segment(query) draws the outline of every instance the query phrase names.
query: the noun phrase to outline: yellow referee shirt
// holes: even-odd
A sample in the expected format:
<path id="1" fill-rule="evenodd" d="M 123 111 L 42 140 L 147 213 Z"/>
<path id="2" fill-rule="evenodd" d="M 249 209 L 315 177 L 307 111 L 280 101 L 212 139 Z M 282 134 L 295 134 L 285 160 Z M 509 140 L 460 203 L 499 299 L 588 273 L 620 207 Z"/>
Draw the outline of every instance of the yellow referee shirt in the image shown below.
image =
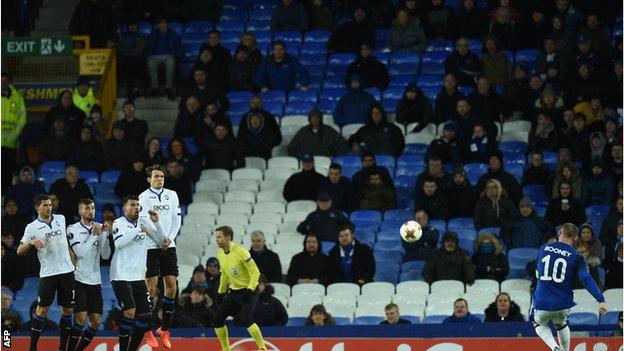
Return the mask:
<path id="1" fill-rule="evenodd" d="M 227 254 L 221 247 L 217 252 L 217 258 L 220 264 L 221 274 L 218 292 L 220 294 L 226 293 L 229 286 L 232 290 L 249 289 L 253 291 L 257 287 L 260 274 L 259 269 L 251 257 L 249 251 L 232 242 L 230 250 Z"/>

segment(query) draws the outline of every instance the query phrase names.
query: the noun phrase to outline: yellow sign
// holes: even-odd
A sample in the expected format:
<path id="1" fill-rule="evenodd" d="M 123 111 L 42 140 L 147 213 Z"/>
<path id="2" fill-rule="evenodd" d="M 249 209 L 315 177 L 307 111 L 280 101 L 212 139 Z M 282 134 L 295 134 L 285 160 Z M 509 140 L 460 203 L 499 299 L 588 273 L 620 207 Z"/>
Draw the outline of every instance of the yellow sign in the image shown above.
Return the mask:
<path id="1" fill-rule="evenodd" d="M 80 75 L 103 75 L 111 50 L 105 49 L 101 50 L 90 50 L 84 53 L 81 53 L 79 59 Z"/>

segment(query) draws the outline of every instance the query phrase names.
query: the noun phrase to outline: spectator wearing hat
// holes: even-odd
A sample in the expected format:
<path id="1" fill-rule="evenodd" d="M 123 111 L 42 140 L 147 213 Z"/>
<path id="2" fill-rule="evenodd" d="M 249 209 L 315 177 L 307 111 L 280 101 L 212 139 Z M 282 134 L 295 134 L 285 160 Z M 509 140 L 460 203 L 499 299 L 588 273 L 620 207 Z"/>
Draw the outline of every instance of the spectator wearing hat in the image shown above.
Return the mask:
<path id="1" fill-rule="evenodd" d="M 194 66 L 202 68 L 206 74 L 206 85 L 218 87 L 223 91 L 228 91 L 230 79 L 228 75 L 227 65 L 230 63 L 225 63 L 215 57 L 215 49 L 205 45 L 200 51 Z"/>
<path id="2" fill-rule="evenodd" d="M 438 124 L 443 123 L 453 118 L 456 114 L 457 105 L 458 101 L 465 97 L 457 88 L 458 83 L 454 74 L 450 73 L 446 73 L 444 77 L 443 86 L 440 91 L 436 96 L 435 105 L 435 112 L 434 123 Z"/>
<path id="3" fill-rule="evenodd" d="M 418 18 L 411 17 L 406 10 L 399 9 L 396 13 L 392 28 L 390 30 L 389 44 L 390 49 L 393 53 L 400 52 L 423 52 L 427 43 L 427 38 Z"/>
<path id="4" fill-rule="evenodd" d="M 429 225 L 429 216 L 424 210 L 415 211 L 414 220 L 421 226 L 422 232 L 421 238 L 411 244 L 403 240 L 402 241 L 402 245 L 405 250 L 404 262 L 416 260 L 419 261 L 426 261 L 437 249 L 437 245 L 439 241 L 440 234 L 437 229 Z"/>
<path id="5" fill-rule="evenodd" d="M 591 175 L 583 181 L 582 196 L 583 201 L 586 206 L 595 205 L 606 205 L 610 204 L 615 192 L 615 183 L 612 177 L 605 170 L 604 160 L 599 159 L 594 159 L 591 163 Z"/>
<path id="6" fill-rule="evenodd" d="M 185 173 L 189 176 L 192 181 L 197 181 L 201 169 L 198 160 L 201 160 L 201 148 L 198 152 L 200 152 L 197 156 L 191 154 L 184 139 L 174 139 L 168 144 L 167 151 L 170 160 L 172 159 L 177 161 L 184 169 Z M 234 160 L 224 161 L 225 162 L 234 162 Z M 241 160 L 236 159 L 237 164 Z M 243 165 L 240 167 L 244 167 L 244 163 Z"/>
<path id="7" fill-rule="evenodd" d="M 94 199 L 90 189 L 82 178 L 80 178 L 79 170 L 73 166 L 68 166 L 65 170 L 64 177 L 57 180 L 50 185 L 49 193 L 54 194 L 59 198 L 59 213 L 63 215 L 70 223 L 78 214 L 78 207 L 77 205 L 81 199 L 87 198 Z"/>
<path id="8" fill-rule="evenodd" d="M 180 108 L 176 121 L 173 134 L 175 138 L 194 137 L 194 127 L 202 117 L 202 113 L 203 111 L 199 108 L 201 107 L 199 101 L 196 96 L 191 96 L 186 97 L 183 108 Z"/>
<path id="9" fill-rule="evenodd" d="M 221 86 L 214 84 L 209 84 L 206 79 L 206 71 L 200 66 L 194 66 L 191 71 L 191 78 L 187 84 L 181 89 L 181 94 L 182 98 L 180 102 L 179 109 L 182 109 L 185 102 L 188 96 L 194 96 L 198 98 L 200 105 L 205 106 L 212 101 L 217 102 L 218 109 L 226 111 L 230 103 L 226 96 L 225 92 Z"/>
<path id="10" fill-rule="evenodd" d="M 76 166 L 80 170 L 90 170 L 101 171 L 103 168 L 103 151 L 101 143 L 93 140 L 93 129 L 89 126 L 85 125 L 80 128 L 80 136 L 79 141 L 75 143 L 69 154 L 66 162 L 67 164 Z"/>
<path id="11" fill-rule="evenodd" d="M 284 42 L 280 41 L 275 41 L 272 45 L 272 55 L 266 58 L 260 65 L 255 77 L 256 86 L 260 88 L 263 92 L 271 90 L 277 90 L 287 92 L 294 90 L 298 88 L 305 91 L 310 83 L 310 77 L 307 70 L 297 59 L 286 52 L 286 48 Z"/>
<path id="12" fill-rule="evenodd" d="M 368 174 L 369 178 L 367 184 L 355 189 L 353 197 L 354 209 L 359 210 L 374 210 L 382 212 L 395 208 L 396 206 L 395 192 L 392 186 L 384 183 L 379 172 L 375 170 L 371 170 Z"/>
<path id="13" fill-rule="evenodd" d="M 217 292 L 220 282 L 220 275 L 221 277 L 219 260 L 215 257 L 210 257 L 206 262 L 206 269 L 205 273 L 206 275 L 206 279 L 208 283 L 208 290 L 209 294 L 213 300 L 218 298 Z"/>
<path id="14" fill-rule="evenodd" d="M 509 196 L 512 201 L 518 202 L 522 196 L 522 190 L 516 178 L 512 175 L 503 169 L 502 156 L 500 152 L 496 151 L 491 154 L 489 158 L 489 167 L 487 172 L 479 178 L 477 188 L 482 192 L 485 188 L 485 184 L 491 179 L 495 179 L 499 181 L 505 191 Z"/>
<path id="15" fill-rule="evenodd" d="M 340 226 L 350 223 L 348 219 L 344 216 L 340 210 L 333 208 L 333 201 L 331 195 L 324 192 L 322 192 L 317 195 L 316 200 L 317 209 L 309 214 L 297 227 L 297 231 L 302 234 L 314 233 L 320 241 L 338 241 L 337 231 Z"/>
<path id="16" fill-rule="evenodd" d="M 457 126 L 452 122 L 447 122 L 443 127 L 443 131 L 441 137 L 432 141 L 427 151 L 428 159 L 431 159 L 434 155 L 442 160 L 443 163 L 450 164 L 458 164 L 462 160 L 460 148 L 460 143 L 457 137 Z"/>
<path id="17" fill-rule="evenodd" d="M 103 146 L 103 152 L 106 169 L 113 170 L 121 170 L 126 169 L 132 156 L 133 155 L 138 152 L 136 145 L 127 138 L 125 126 L 121 121 L 118 121 L 113 124 L 112 131 L 112 137 L 107 140 L 106 141 Z"/>
<path id="18" fill-rule="evenodd" d="M 271 19 L 271 32 L 286 31 L 291 31 L 306 32 L 308 25 L 308 18 L 306 10 L 300 3 L 293 0 L 282 0 L 273 11 Z"/>
<path id="19" fill-rule="evenodd" d="M 364 43 L 360 48 L 356 60 L 349 65 L 345 78 L 345 84 L 348 85 L 348 78 L 358 73 L 362 78 L 362 82 L 361 83 L 363 88 L 369 88 L 376 87 L 382 91 L 387 88 L 389 81 L 388 72 L 386 66 L 377 59 L 372 53 L 372 48 Z"/>
<path id="20" fill-rule="evenodd" d="M 178 196 L 179 202 L 182 205 L 189 205 L 192 201 L 192 190 L 191 185 L 192 183 L 190 173 L 186 171 L 182 163 L 175 159 L 171 159 L 167 161 L 166 169 L 167 167 L 167 188 L 173 191 L 175 191 Z"/>
<path id="21" fill-rule="evenodd" d="M 140 91 L 145 81 L 146 73 L 146 62 L 144 56 L 147 44 L 147 40 L 142 34 L 138 32 L 139 26 L 138 20 L 134 19 L 130 19 L 127 24 L 124 32 L 118 37 L 116 45 L 117 56 L 119 61 L 120 77 L 125 84 L 128 98 L 132 100 L 140 95 Z"/>
<path id="22" fill-rule="evenodd" d="M 368 17 L 366 10 L 360 6 L 355 6 L 353 10 L 353 19 L 344 22 L 335 28 L 331 35 L 327 46 L 329 53 L 335 53 L 344 52 L 356 54 L 364 43 L 373 49 L 375 48 L 375 29 L 373 23 Z"/>
<path id="23" fill-rule="evenodd" d="M 471 314 L 468 310 L 468 303 L 464 298 L 460 298 L 455 300 L 453 306 L 453 314 L 442 321 L 442 324 L 467 323 L 470 324 L 479 324 L 482 322 L 480 318 Z"/>
<path id="24" fill-rule="evenodd" d="M 352 207 L 352 202 L 353 190 L 351 181 L 342 175 L 342 165 L 335 163 L 329 165 L 328 175 L 323 180 L 319 188 L 319 193 L 328 193 L 331 197 L 333 207 L 339 211 L 350 212 Z"/>
<path id="25" fill-rule="evenodd" d="M 469 163 L 483 163 L 487 162 L 491 154 L 497 151 L 497 146 L 498 144 L 494 136 L 490 136 L 481 122 L 476 122 L 473 128 L 473 132 L 468 144 L 464 147 L 465 153 L 463 157 L 464 162 Z"/>
<path id="26" fill-rule="evenodd" d="M 558 226 L 565 223 L 572 223 L 578 226 L 585 222 L 586 218 L 584 208 L 579 199 L 574 198 L 572 184 L 567 180 L 563 180 L 558 183 L 558 195 L 551 200 L 548 205 L 545 217 L 546 221 L 554 226 Z"/>
<path id="27" fill-rule="evenodd" d="M 303 250 L 295 255 L 291 260 L 288 270 L 287 277 L 287 284 L 292 285 L 304 283 L 317 283 L 325 285 L 328 284 L 329 274 L 328 269 L 328 258 L 322 251 L 322 245 L 321 241 L 315 233 L 311 232 L 304 235 L 303 244 Z"/>
<path id="28" fill-rule="evenodd" d="M 419 123 L 411 132 L 417 133 L 423 130 L 429 123 L 433 122 L 433 112 L 431 103 L 420 88 L 414 83 L 409 83 L 406 87 L 402 98 L 397 105 L 396 110 L 396 122 L 403 124 L 406 128 L 410 123 Z"/>
<path id="29" fill-rule="evenodd" d="M 596 131 L 590 135 L 590 156 L 592 159 L 601 159 L 604 161 L 607 157 L 608 148 L 606 144 L 606 138 L 602 132 Z"/>
<path id="30" fill-rule="evenodd" d="M 362 77 L 356 73 L 348 78 L 348 92 L 343 95 L 339 100 L 334 111 L 333 115 L 335 123 L 339 126 L 343 126 L 348 124 L 361 123 L 365 123 L 375 102 L 374 97 L 363 89 L 362 84 Z"/>
<path id="31" fill-rule="evenodd" d="M 34 170 L 28 165 L 22 167 L 17 175 L 17 181 L 9 185 L 5 194 L 6 198 L 14 198 L 18 206 L 20 213 L 29 217 L 35 214 L 34 201 L 35 196 L 45 193 L 45 189 L 40 182 L 36 181 Z"/>
<path id="32" fill-rule="evenodd" d="M 68 133 L 73 137 L 78 137 L 80 129 L 86 119 L 85 112 L 77 107 L 72 100 L 72 92 L 69 90 L 63 90 L 58 96 L 58 103 L 47 112 L 43 122 L 43 134 L 47 133 L 52 129 L 52 125 L 55 120 L 59 118 L 63 120 L 68 129 Z"/>
<path id="33" fill-rule="evenodd" d="M 369 174 L 372 172 L 377 172 L 381 177 L 383 183 L 390 186 L 394 189 L 394 184 L 389 172 L 385 167 L 379 166 L 376 164 L 375 155 L 368 151 L 365 151 L 361 157 L 361 162 L 362 168 L 351 177 L 351 181 L 353 186 L 353 190 L 356 191 L 361 188 L 367 185 L 369 178 Z"/>
<path id="34" fill-rule="evenodd" d="M 537 117 L 537 123 L 534 123 L 529 133 L 528 152 L 540 151 L 555 151 L 559 149 L 560 138 L 558 129 L 554 124 L 549 114 L 545 113 L 539 113 Z"/>
<path id="35" fill-rule="evenodd" d="M 535 61 L 535 70 L 540 74 L 547 74 L 547 68 L 549 64 L 554 64 L 560 74 L 565 75 L 566 73 L 566 59 L 563 52 L 557 48 L 557 40 L 555 36 L 551 35 L 547 35 L 543 40 L 543 44 L 542 49 L 538 55 Z"/>
<path id="36" fill-rule="evenodd" d="M 71 35 L 85 35 L 90 37 L 90 46 L 93 48 L 111 48 L 114 43 L 116 30 L 115 15 L 114 11 L 110 3 L 105 1 L 81 1 L 75 8 L 69 24 Z"/>
<path id="37" fill-rule="evenodd" d="M 523 177 L 522 185 L 542 184 L 542 185 L 546 184 L 547 180 L 552 176 L 552 173 L 548 167 L 544 162 L 544 158 L 543 154 L 539 151 L 535 151 L 530 154 L 530 161 L 526 168 L 524 172 Z"/>
<path id="38" fill-rule="evenodd" d="M 503 84 L 512 79 L 512 64 L 507 57 L 501 50 L 498 45 L 498 41 L 495 36 L 490 35 L 485 38 L 482 50 L 483 72 L 484 78 L 486 78 L 489 83 L 494 85 Z"/>
<path id="39" fill-rule="evenodd" d="M 138 119 L 136 116 L 136 110 L 135 105 L 131 100 L 127 100 L 122 104 L 122 109 L 124 116 L 124 118 L 120 120 L 121 124 L 125 127 L 127 137 L 130 141 L 134 143 L 137 148 L 142 148 L 145 143 L 145 139 L 148 133 L 148 124 L 146 121 Z"/>
<path id="40" fill-rule="evenodd" d="M 221 45 L 221 35 L 220 31 L 216 29 L 213 29 L 208 32 L 207 42 L 203 43 L 200 48 L 200 52 L 205 51 L 203 50 L 208 49 L 212 55 L 213 59 L 218 66 L 223 68 L 227 66 L 231 59 L 229 50 Z"/>
<path id="41" fill-rule="evenodd" d="M 329 275 L 329 282 L 334 283 L 345 282 L 358 284 L 360 286 L 373 281 L 376 269 L 376 264 L 373 255 L 369 246 L 361 243 L 355 238 L 353 228 L 349 223 L 338 228 L 338 243 L 329 251 L 327 271 Z"/>
<path id="42" fill-rule="evenodd" d="M 525 196 L 519 203 L 519 209 L 513 213 L 508 226 L 504 226 L 501 230 L 501 238 L 508 249 L 515 248 L 537 248 L 542 244 L 546 242 L 547 238 L 554 235 L 554 231 L 548 223 L 536 215 L 533 204 L 530 198 Z"/>
<path id="43" fill-rule="evenodd" d="M 586 119 L 584 115 L 578 113 L 573 116 L 573 128 L 563 141 L 562 145 L 568 148 L 574 161 L 580 161 L 584 166 L 588 166 L 591 160 L 590 139 L 591 133 L 586 125 Z"/>
<path id="44" fill-rule="evenodd" d="M 422 192 L 421 196 L 416 197 L 414 208 L 416 211 L 423 210 L 428 214 L 430 218 L 435 220 L 440 219 L 444 220 L 448 219 L 448 202 L 446 196 L 443 191 L 439 190 L 435 179 L 429 178 L 425 178 L 422 187 Z"/>
<path id="45" fill-rule="evenodd" d="M 587 263 L 591 266 L 597 267 L 601 265 L 604 257 L 603 252 L 603 246 L 602 242 L 598 238 L 591 223 L 583 223 L 579 229 L 579 238 L 578 243 L 585 243 L 587 246 L 587 255 L 585 258 Z"/>
<path id="46" fill-rule="evenodd" d="M 509 266 L 507 258 L 502 251 L 501 245 L 496 235 L 487 232 L 483 232 L 479 234 L 474 243 L 474 248 L 475 252 L 472 256 L 471 259 L 475 267 L 475 279 L 489 279 L 498 281 L 499 283 L 504 280 L 509 272 Z"/>
<path id="47" fill-rule="evenodd" d="M 514 203 L 507 197 L 507 193 L 501 184 L 497 179 L 489 179 L 485 185 L 485 189 L 481 192 L 481 196 L 477 202 L 473 212 L 475 228 L 479 229 L 487 227 L 494 227 L 505 228 L 510 222 L 514 209 Z"/>
<path id="48" fill-rule="evenodd" d="M 578 74 L 580 66 L 585 64 L 590 72 L 595 72 L 600 74 L 604 68 L 603 65 L 603 61 L 600 56 L 592 46 L 588 36 L 580 34 L 577 38 L 576 45 L 569 56 L 567 64 L 566 64 L 568 76 L 571 78 Z"/>
<path id="49" fill-rule="evenodd" d="M 58 116 L 54 119 L 51 130 L 41 139 L 41 146 L 40 157 L 42 161 L 61 161 L 66 160 L 75 142 L 74 137 L 70 135 L 66 124 L 63 118 Z"/>
<path id="50" fill-rule="evenodd" d="M 258 302 L 254 310 L 253 319 L 259 326 L 285 326 L 288 321 L 288 314 L 281 301 L 273 296 L 275 292 L 274 288 L 263 274 L 261 273 L 257 289 L 259 294 Z"/>
<path id="51" fill-rule="evenodd" d="M 478 191 L 470 182 L 466 176 L 466 172 L 461 165 L 456 165 L 454 168 L 450 185 L 446 189 L 446 194 L 449 206 L 449 218 L 460 217 L 469 217 L 473 216 L 474 210 L 479 197 Z"/>
<path id="52" fill-rule="evenodd" d="M 284 198 L 287 202 L 298 200 L 316 200 L 320 185 L 324 178 L 320 173 L 316 172 L 314 165 L 314 159 L 313 155 L 309 153 L 305 153 L 300 158 L 302 170 L 299 172 L 291 175 L 284 186 L 283 194 Z"/>
<path id="53" fill-rule="evenodd" d="M 476 77 L 480 74 L 483 69 L 482 63 L 478 56 L 469 50 L 468 42 L 468 38 L 462 37 L 456 41 L 456 50 L 448 55 L 445 61 L 445 73 L 447 74 L 452 73 L 460 86 L 476 87 Z"/>
<path id="54" fill-rule="evenodd" d="M 197 157 L 200 161 L 201 165 L 203 169 L 226 169 L 230 171 L 239 168 L 245 167 L 245 159 L 242 148 L 238 140 L 232 135 L 230 127 L 227 123 L 218 121 L 214 125 L 213 136 L 205 140 L 198 146 L 199 152 Z"/>
<path id="55" fill-rule="evenodd" d="M 278 254 L 266 247 L 266 240 L 263 232 L 256 230 L 251 233 L 251 247 L 249 251 L 252 258 L 256 263 L 261 274 L 264 275 L 266 280 L 270 282 L 276 282 L 281 283 L 282 279 L 282 268 Z"/>
<path id="56" fill-rule="evenodd" d="M 245 45 L 239 44 L 236 49 L 234 59 L 230 62 L 228 67 L 229 85 L 229 89 L 233 91 L 251 91 L 254 87 L 254 79 L 257 67 L 254 63 L 249 54 L 249 50 Z"/>
<path id="57" fill-rule="evenodd" d="M 472 262 L 465 251 L 459 247 L 459 241 L 457 233 L 453 231 L 447 231 L 442 238 L 442 246 L 431 255 L 424 266 L 422 274 L 423 278 L 427 283 L 431 284 L 436 281 L 441 280 L 457 280 L 469 285 L 474 284 L 475 274 Z"/>
<path id="58" fill-rule="evenodd" d="M 27 122 L 26 107 L 23 99 L 20 93 L 13 85 L 12 77 L 8 73 L 3 70 L 1 73 L 1 78 L 0 99 L 1 113 L 0 117 L 3 130 L 1 138 L 1 155 L 3 172 L 1 177 L 2 183 L 2 191 L 4 192 L 11 181 L 13 174 L 17 168 L 17 149 L 19 140 L 23 129 Z M 71 99 L 69 99 L 70 104 L 71 106 Z M 46 133 L 49 129 L 44 130 Z"/>
<path id="59" fill-rule="evenodd" d="M 173 31 L 169 28 L 169 24 L 167 19 L 163 17 L 158 22 L 157 26 L 148 40 L 146 50 L 151 89 L 151 96 L 159 95 L 159 88 L 158 69 L 161 65 L 165 67 L 165 93 L 169 99 L 174 99 L 173 82 L 176 62 L 182 58 L 184 54 L 184 49 L 182 45 L 180 37 Z"/>
<path id="60" fill-rule="evenodd" d="M 242 150 L 244 157 L 260 157 L 268 160 L 271 156 L 272 149 L 280 144 L 282 140 L 281 132 L 278 125 L 273 117 L 266 118 L 264 114 L 258 111 L 251 111 L 242 118 L 239 126 L 237 138 Z"/>
<path id="61" fill-rule="evenodd" d="M 182 290 L 181 294 L 186 294 L 190 293 L 193 289 L 198 288 L 202 288 L 208 290 L 209 286 L 206 276 L 206 272 L 204 266 L 200 264 L 194 268 L 191 279 L 190 280 L 186 287 Z"/>
<path id="62" fill-rule="evenodd" d="M 348 152 L 348 143 L 341 134 L 333 128 L 324 124 L 322 111 L 314 107 L 308 114 L 308 125 L 303 127 L 297 132 L 288 145 L 288 155 L 292 157 L 301 157 L 302 154 L 308 153 L 317 156 L 321 156 L 334 157 Z"/>
<path id="63" fill-rule="evenodd" d="M 403 133 L 397 126 L 390 122 L 388 122 L 388 118 L 385 110 L 380 103 L 374 102 L 370 111 L 370 114 L 366 124 L 363 126 L 354 134 L 349 138 L 348 142 L 351 146 L 352 151 L 359 153 L 363 150 L 371 151 L 373 154 L 392 155 L 398 158 L 403 151 L 405 144 Z"/>

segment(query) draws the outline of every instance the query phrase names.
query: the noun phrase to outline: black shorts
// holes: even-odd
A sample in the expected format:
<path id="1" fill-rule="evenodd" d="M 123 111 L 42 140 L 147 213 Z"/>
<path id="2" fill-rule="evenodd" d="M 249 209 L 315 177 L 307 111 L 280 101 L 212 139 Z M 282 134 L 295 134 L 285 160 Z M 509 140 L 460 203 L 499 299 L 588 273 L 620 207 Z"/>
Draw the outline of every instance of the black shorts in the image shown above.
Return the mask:
<path id="1" fill-rule="evenodd" d="M 57 293 L 57 305 L 69 308 L 73 308 L 75 296 L 74 284 L 75 284 L 73 271 L 72 272 L 62 274 L 41 278 L 38 285 L 38 295 L 37 302 L 39 307 L 50 307 Z"/>
<path id="2" fill-rule="evenodd" d="M 225 297 L 221 304 L 218 306 L 214 323 L 215 328 L 223 325 L 228 316 L 232 316 L 244 326 L 247 327 L 253 322 L 253 314 L 259 298 L 259 294 L 257 288 L 252 294 L 250 299 L 245 301 L 243 297 L 243 289 L 239 290 L 230 290 Z"/>
<path id="3" fill-rule="evenodd" d="M 112 285 L 115 295 L 122 310 L 126 310 L 136 308 L 136 314 L 141 314 L 150 313 L 150 300 L 145 281 L 141 280 L 142 281 L 112 281 Z"/>
<path id="4" fill-rule="evenodd" d="M 103 303 L 102 290 L 101 285 L 92 285 L 86 284 L 76 281 L 75 284 L 75 291 L 76 289 L 74 312 L 82 312 L 86 311 L 89 314 L 103 314 Z"/>
<path id="5" fill-rule="evenodd" d="M 171 247 L 166 250 L 156 249 L 150 249 L 147 253 L 147 265 L 146 278 L 149 278 L 159 276 L 163 277 L 166 276 L 178 276 L 178 272 L 177 255 L 175 247 Z"/>

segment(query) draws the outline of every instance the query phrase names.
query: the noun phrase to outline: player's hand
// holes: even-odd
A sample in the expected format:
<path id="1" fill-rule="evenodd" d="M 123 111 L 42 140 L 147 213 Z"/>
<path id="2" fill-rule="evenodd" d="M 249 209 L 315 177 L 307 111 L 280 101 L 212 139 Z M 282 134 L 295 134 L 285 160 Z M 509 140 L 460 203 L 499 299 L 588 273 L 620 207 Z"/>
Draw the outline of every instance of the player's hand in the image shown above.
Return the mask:
<path id="1" fill-rule="evenodd" d="M 142 226 L 141 227 L 140 233 L 141 232 L 145 234 L 145 235 L 150 236 L 150 233 L 148 229 L 146 228 L 148 227 Z"/>
<path id="2" fill-rule="evenodd" d="M 102 228 L 100 224 L 96 223 L 94 223 L 92 229 L 92 234 L 93 236 L 97 236 L 102 232 Z"/>
<path id="3" fill-rule="evenodd" d="M 30 244 L 30 245 L 35 247 L 36 249 L 40 249 L 44 247 L 44 243 L 40 240 L 38 239 L 33 239 L 29 242 Z"/>
<path id="4" fill-rule="evenodd" d="M 151 221 L 155 223 L 159 221 L 159 217 L 157 212 L 150 210 L 148 213 L 150 217 Z"/>
<path id="5" fill-rule="evenodd" d="M 108 222 L 106 221 L 104 221 L 101 225 L 101 231 L 103 232 L 107 232 L 109 231 L 109 227 L 110 227 Z"/>
<path id="6" fill-rule="evenodd" d="M 160 248 L 160 249 L 164 250 L 168 249 L 170 244 L 171 244 L 171 240 L 168 238 L 166 238 L 164 242 L 159 246 Z"/>
<path id="7" fill-rule="evenodd" d="M 608 308 L 605 302 L 601 302 L 603 303 L 599 303 L 599 308 L 598 308 L 600 316 L 601 315 L 603 315 L 607 313 L 608 312 Z"/>

